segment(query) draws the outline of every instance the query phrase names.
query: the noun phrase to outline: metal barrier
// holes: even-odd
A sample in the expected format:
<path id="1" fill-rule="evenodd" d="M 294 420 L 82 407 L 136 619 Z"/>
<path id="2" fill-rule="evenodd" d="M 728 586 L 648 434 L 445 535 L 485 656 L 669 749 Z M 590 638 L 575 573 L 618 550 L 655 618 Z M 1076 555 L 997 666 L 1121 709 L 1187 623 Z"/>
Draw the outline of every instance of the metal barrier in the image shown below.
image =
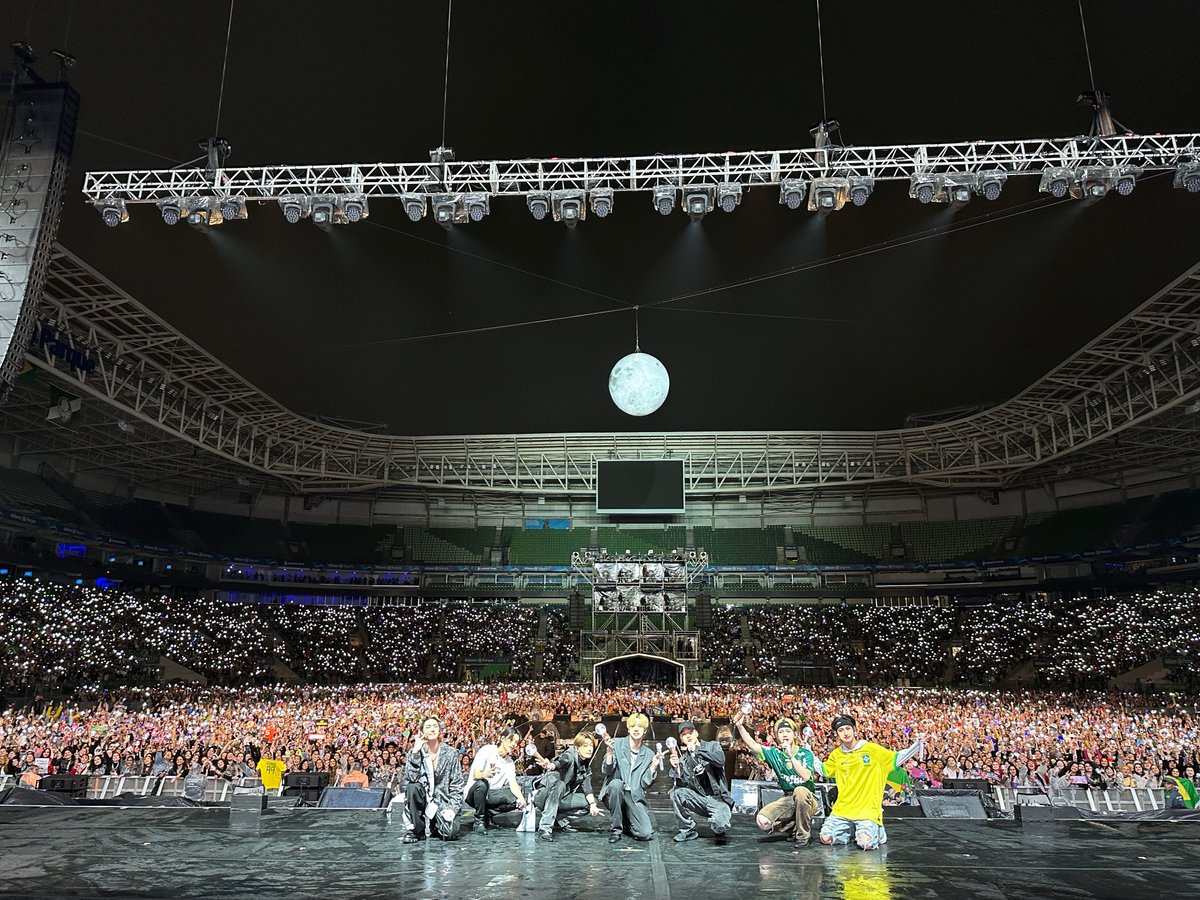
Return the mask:
<path id="1" fill-rule="evenodd" d="M 995 786 L 993 790 L 999 810 L 1010 813 L 1017 806 L 1066 806 L 1098 813 L 1135 812 L 1165 809 L 1164 791 L 1160 789 L 1136 788 L 1106 789 L 1070 789 L 1012 788 Z"/>

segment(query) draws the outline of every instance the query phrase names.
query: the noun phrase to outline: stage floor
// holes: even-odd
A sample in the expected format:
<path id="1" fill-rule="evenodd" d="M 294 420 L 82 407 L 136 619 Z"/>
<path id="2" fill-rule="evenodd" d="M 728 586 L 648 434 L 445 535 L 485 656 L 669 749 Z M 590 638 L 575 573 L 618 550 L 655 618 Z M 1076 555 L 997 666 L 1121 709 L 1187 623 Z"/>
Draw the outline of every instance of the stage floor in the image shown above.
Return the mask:
<path id="1" fill-rule="evenodd" d="M 7 897 L 184 898 L 518 898 L 735 898 L 761 894 L 806 898 L 1057 898 L 1200 897 L 1200 844 L 1196 825 L 1170 822 L 1118 823 L 1068 822 L 1034 826 L 1010 822 L 969 822 L 910 818 L 888 823 L 889 843 L 878 852 L 796 845 L 759 835 L 749 817 L 736 816 L 727 846 L 717 848 L 705 828 L 699 840 L 675 845 L 670 813 L 656 811 L 659 831 L 652 842 L 607 844 L 605 831 L 560 835 L 552 845 L 509 829 L 494 829 L 486 838 L 468 834 L 457 843 L 400 844 L 401 828 L 378 811 L 294 809 L 269 810 L 255 830 L 230 829 L 227 809 L 0 808 L 0 893 Z"/>

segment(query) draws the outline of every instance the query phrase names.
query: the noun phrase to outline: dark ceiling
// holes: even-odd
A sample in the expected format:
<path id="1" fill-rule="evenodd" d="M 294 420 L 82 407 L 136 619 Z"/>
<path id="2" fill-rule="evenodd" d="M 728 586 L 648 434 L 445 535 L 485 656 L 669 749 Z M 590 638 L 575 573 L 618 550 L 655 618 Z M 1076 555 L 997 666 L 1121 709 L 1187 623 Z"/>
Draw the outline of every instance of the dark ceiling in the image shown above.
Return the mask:
<path id="1" fill-rule="evenodd" d="M 325 233 L 307 223 L 287 225 L 275 206 L 251 206 L 249 218 L 206 233 L 164 225 L 153 206 L 132 207 L 129 224 L 108 230 L 78 192 L 86 169 L 165 168 L 198 155 L 195 142 L 215 131 L 229 4 L 20 0 L 0 7 L 0 35 L 27 39 L 45 60 L 60 45 L 79 58 L 70 78 L 82 97 L 81 130 L 60 241 L 261 389 L 301 413 L 379 422 L 405 434 L 676 430 L 868 430 L 898 427 L 909 413 L 994 402 L 1013 395 L 1198 261 L 1200 198 L 1171 188 L 1169 174 L 1146 179 L 1129 198 L 1112 196 L 1089 208 L 1039 195 L 1035 178 L 1012 179 L 996 203 L 977 199 L 958 212 L 918 205 L 898 182 L 881 184 L 868 204 L 821 219 L 781 207 L 776 188 L 753 189 L 734 214 L 712 213 L 700 224 L 656 214 L 646 194 L 618 194 L 612 216 L 574 229 L 532 220 L 520 199 L 499 199 L 484 222 L 445 232 L 430 220 L 410 224 L 398 202 L 376 201 L 368 222 Z M 814 4 L 805 2 L 584 4 L 457 1 L 453 7 L 445 142 L 463 159 L 621 155 L 809 146 L 808 126 L 823 116 Z M 1076 0 L 966 7 L 958 2 L 843 2 L 823 7 L 828 114 L 841 120 L 843 142 L 861 145 L 1074 135 L 1088 131 L 1091 111 L 1072 102 L 1090 81 Z M 234 146 L 228 165 L 424 160 L 441 141 L 446 3 L 239 3 L 234 5 L 219 132 Z M 1200 5 L 1086 1 L 1096 86 L 1113 94 L 1115 115 L 1135 132 L 1198 132 L 1194 35 L 1200 32 Z M 640 419 L 621 414 L 607 397 L 607 371 L 634 346 L 634 304 L 639 306 L 641 348 L 663 360 L 672 378 L 671 394 L 659 412 Z"/>

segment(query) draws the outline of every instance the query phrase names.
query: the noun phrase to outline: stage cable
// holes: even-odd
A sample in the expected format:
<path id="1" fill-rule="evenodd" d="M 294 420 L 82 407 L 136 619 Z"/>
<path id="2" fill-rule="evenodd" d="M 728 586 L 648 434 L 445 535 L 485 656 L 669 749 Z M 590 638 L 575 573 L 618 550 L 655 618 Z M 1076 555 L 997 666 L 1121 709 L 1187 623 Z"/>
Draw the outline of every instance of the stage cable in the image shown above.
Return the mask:
<path id="1" fill-rule="evenodd" d="M 446 34 L 446 47 L 444 71 L 444 83 L 441 138 L 440 146 L 445 148 L 448 98 L 448 83 L 450 63 L 451 29 L 453 0 L 448 0 Z"/>
<path id="2" fill-rule="evenodd" d="M 220 125 L 227 66 L 229 52 L 232 21 L 235 0 L 230 0 L 226 37 L 225 38 L 224 56 L 220 80 L 218 103 L 215 128 L 213 133 L 214 137 L 220 135 Z"/>
<path id="3" fill-rule="evenodd" d="M 1090 52 L 1090 45 L 1086 25 L 1083 6 L 1083 0 L 1077 0 L 1081 26 L 1085 48 L 1090 83 L 1093 94 L 1096 95 L 1096 87 L 1093 70 L 1092 60 Z"/>
<path id="4" fill-rule="evenodd" d="M 826 85 L 823 52 L 823 35 L 821 19 L 820 0 L 816 0 L 816 12 L 818 39 L 819 59 L 822 99 L 822 122 L 828 121 L 826 97 Z"/>

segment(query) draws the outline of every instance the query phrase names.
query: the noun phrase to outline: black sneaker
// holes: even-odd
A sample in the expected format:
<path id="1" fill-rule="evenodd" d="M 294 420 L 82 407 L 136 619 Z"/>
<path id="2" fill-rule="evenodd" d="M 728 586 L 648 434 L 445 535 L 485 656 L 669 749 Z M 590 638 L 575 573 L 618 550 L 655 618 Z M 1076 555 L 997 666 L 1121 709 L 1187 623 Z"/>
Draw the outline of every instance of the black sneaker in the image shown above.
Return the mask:
<path id="1" fill-rule="evenodd" d="M 418 835 L 412 831 L 407 831 L 402 839 L 402 843 L 407 844 L 413 844 L 424 841 L 424 835 Z"/>
<path id="2" fill-rule="evenodd" d="M 487 828 L 482 821 L 476 821 L 472 827 L 473 834 L 485 836 L 487 835 Z"/>
<path id="3" fill-rule="evenodd" d="M 699 834 L 693 829 L 683 829 L 673 837 L 673 841 L 681 843 L 697 839 Z"/>
<path id="4" fill-rule="evenodd" d="M 562 818 L 556 823 L 559 829 L 563 833 L 575 833 L 579 830 L 572 825 L 568 819 Z"/>
<path id="5" fill-rule="evenodd" d="M 720 832 L 714 832 L 714 840 L 716 845 L 727 845 L 727 836 L 726 832 L 722 831 Z"/>
<path id="6" fill-rule="evenodd" d="M 615 843 L 619 842 L 622 838 L 622 834 L 620 830 L 611 830 L 608 840 L 609 843 Z"/>
<path id="7" fill-rule="evenodd" d="M 539 830 L 538 835 L 538 839 L 545 842 L 553 842 L 554 838 L 553 833 L 549 830 Z"/>

